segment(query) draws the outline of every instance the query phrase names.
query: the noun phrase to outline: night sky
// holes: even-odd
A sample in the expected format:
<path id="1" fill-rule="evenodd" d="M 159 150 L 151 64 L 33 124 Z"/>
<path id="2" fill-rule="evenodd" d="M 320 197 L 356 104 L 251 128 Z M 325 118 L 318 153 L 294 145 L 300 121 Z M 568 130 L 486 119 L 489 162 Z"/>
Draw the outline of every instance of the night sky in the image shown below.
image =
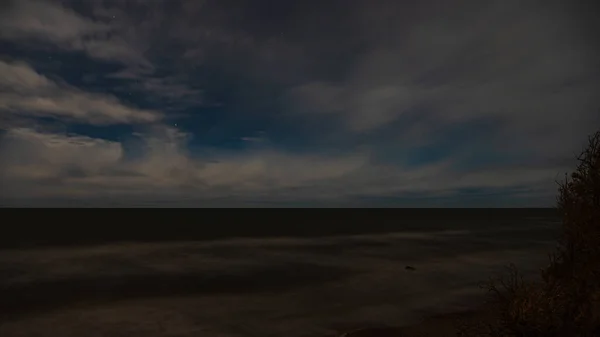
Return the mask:
<path id="1" fill-rule="evenodd" d="M 598 8 L 592 1 L 470 1 L 326 0 L 312 1 L 258 0 L 64 0 L 17 0 L 0 2 L 0 199 L 13 204 L 50 203 L 99 205 L 110 201 L 121 205 L 320 206 L 553 207 L 558 179 L 571 170 L 587 136 L 600 126 L 600 41 L 596 36 Z"/>

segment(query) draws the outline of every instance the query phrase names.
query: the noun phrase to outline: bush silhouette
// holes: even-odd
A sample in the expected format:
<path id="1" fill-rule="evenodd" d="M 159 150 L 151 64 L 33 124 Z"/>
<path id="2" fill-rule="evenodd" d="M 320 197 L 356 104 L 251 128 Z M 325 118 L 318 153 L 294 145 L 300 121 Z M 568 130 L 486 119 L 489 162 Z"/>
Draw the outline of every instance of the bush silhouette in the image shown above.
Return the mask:
<path id="1" fill-rule="evenodd" d="M 490 281 L 486 286 L 492 294 L 493 306 L 499 313 L 499 321 L 493 324 L 487 324 L 483 327 L 471 327 L 460 331 L 459 335 L 479 336 L 560 337 L 585 337 L 600 336 L 600 131 L 589 138 L 587 147 L 578 158 L 578 164 L 576 171 L 559 183 L 559 194 L 556 207 L 562 216 L 562 227 L 556 251 L 551 255 L 549 266 L 541 270 L 541 281 L 525 281 L 514 265 L 509 266 L 509 274 L 497 280 Z"/>

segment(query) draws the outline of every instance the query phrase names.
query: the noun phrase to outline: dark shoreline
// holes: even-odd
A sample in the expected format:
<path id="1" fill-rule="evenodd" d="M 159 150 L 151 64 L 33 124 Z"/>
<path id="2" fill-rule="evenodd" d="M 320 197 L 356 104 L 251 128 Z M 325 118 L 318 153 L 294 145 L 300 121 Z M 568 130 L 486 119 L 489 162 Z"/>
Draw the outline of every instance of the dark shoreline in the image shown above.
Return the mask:
<path id="1" fill-rule="evenodd" d="M 476 329 L 480 329 L 487 324 L 494 324 L 500 315 L 493 309 L 491 305 L 482 300 L 480 304 L 475 304 L 467 309 L 463 309 L 441 313 L 427 315 L 413 322 L 406 324 L 400 324 L 396 326 L 374 327 L 365 327 L 343 332 L 339 334 L 334 334 L 322 337 L 408 337 L 443 337 L 456 336 L 462 331 Z"/>

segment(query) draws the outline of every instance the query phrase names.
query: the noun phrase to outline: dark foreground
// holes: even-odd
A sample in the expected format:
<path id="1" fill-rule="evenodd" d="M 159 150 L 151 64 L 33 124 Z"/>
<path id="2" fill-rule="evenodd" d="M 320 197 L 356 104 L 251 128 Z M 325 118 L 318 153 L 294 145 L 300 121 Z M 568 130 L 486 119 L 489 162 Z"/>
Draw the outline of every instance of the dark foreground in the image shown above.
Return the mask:
<path id="1" fill-rule="evenodd" d="M 324 211 L 320 227 L 314 221 L 286 222 L 280 219 L 278 226 L 266 221 L 260 225 L 250 222 L 253 212 L 248 212 L 243 227 L 212 219 L 196 225 L 191 220 L 186 226 L 144 226 L 141 220 L 129 226 L 114 220 L 105 226 L 98 226 L 111 212 L 95 217 L 87 223 L 73 213 L 81 225 L 68 231 L 68 225 L 47 226 L 38 232 L 25 225 L 3 237 L 4 246 L 0 255 L 0 336 L 75 337 L 83 336 L 212 337 L 313 337 L 336 336 L 346 332 L 381 334 L 356 336 L 406 336 L 419 336 L 418 330 L 435 337 L 434 328 L 446 334 L 455 327 L 456 316 L 446 314 L 480 306 L 483 294 L 477 285 L 481 280 L 498 271 L 510 260 L 532 275 L 547 261 L 546 254 L 553 246 L 557 219 L 547 210 L 515 210 L 503 213 L 496 210 L 454 211 L 411 210 L 394 213 L 403 220 L 388 221 L 372 216 L 374 226 L 360 226 L 357 218 L 347 223 L 329 217 L 339 212 Z M 463 312 L 460 317 L 480 320 L 486 310 Z M 373 329 L 384 326 L 406 326 L 402 328 Z"/>
<path id="2" fill-rule="evenodd" d="M 404 231 L 439 230 L 470 225 L 477 227 L 504 225 L 511 222 L 517 227 L 521 219 L 542 218 L 558 218 L 557 210 L 550 208 L 525 209 L 429 209 L 416 209 L 277 209 L 271 210 L 249 209 L 215 210 L 201 209 L 63 209 L 4 209 L 5 218 L 11 218 L 16 225 L 4 228 L 0 240 L 0 249 L 54 246 L 77 246 L 121 242 L 159 242 L 212 240 L 236 237 L 317 237 L 355 234 L 386 233 Z"/>

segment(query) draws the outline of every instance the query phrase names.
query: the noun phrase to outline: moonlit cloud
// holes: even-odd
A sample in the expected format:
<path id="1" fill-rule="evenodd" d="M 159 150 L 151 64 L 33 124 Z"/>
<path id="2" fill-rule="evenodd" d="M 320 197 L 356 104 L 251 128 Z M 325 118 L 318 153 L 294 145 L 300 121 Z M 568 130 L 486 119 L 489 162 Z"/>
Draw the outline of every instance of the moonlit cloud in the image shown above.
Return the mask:
<path id="1" fill-rule="evenodd" d="M 141 52 L 123 36 L 111 36 L 119 27 L 105 20 L 94 19 L 80 14 L 58 1 L 30 0 L 10 1 L 5 5 L 5 9 L 0 16 L 0 37 L 5 40 L 14 41 L 23 41 L 27 43 L 35 43 L 50 44 L 65 50 L 78 51 L 83 51 L 91 57 L 102 60 L 116 61 L 131 64 L 148 64 Z"/>
<path id="2" fill-rule="evenodd" d="M 0 112 L 46 117 L 65 118 L 87 123 L 96 124 L 151 122 L 159 120 L 162 115 L 157 112 L 132 108 L 120 103 L 116 97 L 110 95 L 84 92 L 71 86 L 59 84 L 38 73 L 28 65 L 23 63 L 8 63 L 0 61 L 0 70 L 4 75 L 0 80 L 0 87 L 3 91 L 0 95 Z"/>
<path id="3" fill-rule="evenodd" d="M 298 156 L 270 151 L 253 153 L 242 156 L 220 156 L 216 158 L 194 158 L 185 149 L 186 135 L 173 128 L 161 127 L 148 134 L 138 134 L 146 145 L 142 156 L 130 161 L 124 156 L 123 145 L 119 143 L 68 134 L 55 134 L 27 129 L 13 129 L 6 135 L 2 155 L 5 160 L 2 165 L 4 177 L 20 192 L 13 190 L 8 193 L 56 193 L 55 189 L 61 187 L 60 196 L 67 196 L 85 194 L 89 196 L 106 192 L 140 196 L 149 189 L 160 188 L 167 194 L 182 188 L 187 192 L 203 197 L 219 195 L 226 196 L 230 194 L 250 196 L 255 193 L 285 190 L 342 177 L 360 168 L 365 162 L 362 156 L 333 158 L 305 155 Z M 43 182 L 44 187 L 37 186 L 36 182 Z"/>
<path id="4" fill-rule="evenodd" d="M 27 0 L 6 2 L 0 15 L 0 115 L 3 198 L 121 196 L 127 200 L 159 195 L 170 200 L 236 198 L 274 202 L 338 200 L 354 204 L 379 198 L 432 205 L 468 205 L 478 198 L 483 205 L 553 205 L 556 179 L 569 170 L 586 137 L 600 125 L 598 90 L 600 83 L 600 47 L 591 32 L 596 24 L 587 5 L 506 1 L 460 1 L 451 5 L 433 1 L 406 3 L 383 0 L 364 2 L 332 0 L 317 4 L 280 3 L 263 6 L 253 1 L 71 1 Z"/>
<path id="5" fill-rule="evenodd" d="M 282 152 L 261 150 L 241 155 L 222 155 L 198 158 L 186 150 L 187 135 L 173 128 L 161 127 L 144 134 L 137 134 L 145 143 L 143 154 L 134 159 L 127 158 L 123 144 L 82 136 L 42 132 L 29 129 L 12 129 L 5 138 L 1 154 L 5 160 L 1 166 L 8 195 L 27 195 L 37 197 L 56 195 L 62 197 L 91 197 L 108 194 L 120 197 L 143 197 L 158 191 L 162 195 L 203 199 L 219 197 L 232 197 L 248 200 L 276 195 L 280 200 L 351 200 L 356 197 L 377 197 L 401 195 L 448 197 L 465 188 L 486 189 L 520 189 L 527 187 L 524 193 L 548 192 L 547 181 L 556 178 L 557 168 L 511 168 L 462 172 L 454 168 L 452 160 L 418 167 L 384 166 L 370 161 L 367 153 L 335 157 L 308 155 L 298 155 Z"/>

